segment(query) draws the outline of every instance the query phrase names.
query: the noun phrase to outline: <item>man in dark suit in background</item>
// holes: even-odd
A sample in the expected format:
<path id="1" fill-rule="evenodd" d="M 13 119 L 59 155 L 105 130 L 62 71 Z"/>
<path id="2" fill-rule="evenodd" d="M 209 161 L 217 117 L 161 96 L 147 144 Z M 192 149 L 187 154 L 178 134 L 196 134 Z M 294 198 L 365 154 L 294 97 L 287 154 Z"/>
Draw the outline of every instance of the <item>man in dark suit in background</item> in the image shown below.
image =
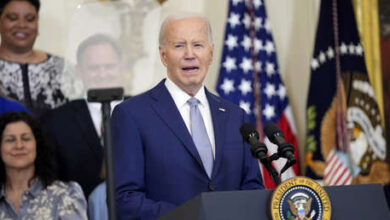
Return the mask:
<path id="1" fill-rule="evenodd" d="M 203 82 L 213 58 L 213 44 L 210 25 L 206 18 L 195 15 L 170 16 L 161 25 L 159 47 L 161 60 L 167 70 L 167 78 L 159 83 L 156 87 L 140 95 L 125 101 L 115 108 L 112 117 L 114 152 L 116 195 L 119 219 L 155 219 L 202 192 L 213 191 L 259 189 L 263 188 L 257 161 L 251 157 L 249 147 L 245 143 L 238 130 L 245 120 L 245 112 L 239 107 L 212 94 L 204 87 Z"/>
<path id="2" fill-rule="evenodd" d="M 97 185 L 103 181 L 101 177 L 101 169 L 103 161 L 103 148 L 101 138 L 101 122 L 102 120 L 100 103 L 89 103 L 84 99 L 78 99 L 70 102 L 50 112 L 42 117 L 41 121 L 49 138 L 56 147 L 59 175 L 60 179 L 66 181 L 72 180 L 77 182 L 82 186 L 86 199 Z M 83 41 L 79 46 L 77 52 L 77 60 L 76 73 L 83 80 L 85 91 L 85 97 L 87 89 L 123 86 L 122 53 L 115 40 L 105 35 L 99 34 L 90 37 Z M 112 102 L 112 108 L 120 102 Z"/>

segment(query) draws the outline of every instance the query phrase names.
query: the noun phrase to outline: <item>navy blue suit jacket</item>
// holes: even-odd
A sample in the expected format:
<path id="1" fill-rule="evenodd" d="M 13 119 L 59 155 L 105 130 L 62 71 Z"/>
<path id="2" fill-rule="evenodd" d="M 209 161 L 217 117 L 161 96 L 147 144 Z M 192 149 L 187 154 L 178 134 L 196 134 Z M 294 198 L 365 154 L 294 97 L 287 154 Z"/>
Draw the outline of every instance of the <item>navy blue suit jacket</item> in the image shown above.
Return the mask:
<path id="1" fill-rule="evenodd" d="M 149 91 L 124 102 L 116 107 L 112 115 L 114 148 L 116 197 L 119 215 L 119 219 L 154 219 L 165 214 L 186 201 L 203 192 L 212 191 L 263 189 L 262 182 L 257 161 L 251 157 L 249 147 L 245 144 L 238 129 L 244 122 L 245 114 L 242 109 L 206 91 L 207 96 L 212 116 L 216 146 L 216 153 L 211 179 L 206 173 L 191 136 L 170 94 L 166 88 L 163 81 Z"/>

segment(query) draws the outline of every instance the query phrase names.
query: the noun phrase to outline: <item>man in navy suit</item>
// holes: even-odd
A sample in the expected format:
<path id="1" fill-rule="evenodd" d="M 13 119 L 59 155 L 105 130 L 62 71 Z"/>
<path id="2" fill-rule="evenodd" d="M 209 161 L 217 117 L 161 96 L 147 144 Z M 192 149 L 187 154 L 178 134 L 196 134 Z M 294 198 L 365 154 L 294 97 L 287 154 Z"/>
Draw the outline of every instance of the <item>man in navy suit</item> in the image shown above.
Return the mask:
<path id="1" fill-rule="evenodd" d="M 115 158 L 115 169 L 116 199 L 120 219 L 155 219 L 172 210 L 177 206 L 203 192 L 214 191 L 259 189 L 263 188 L 257 161 L 251 157 L 250 152 L 239 132 L 239 127 L 245 122 L 245 114 L 242 109 L 212 94 L 204 87 L 203 82 L 213 58 L 213 44 L 210 25 L 206 18 L 195 15 L 169 16 L 161 25 L 159 44 L 161 62 L 167 67 L 167 78 L 150 90 L 118 105 L 113 112 L 112 121 Z M 195 121 L 190 103 L 190 98 L 196 98 L 198 111 L 201 116 L 200 120 Z M 205 144 L 199 144 L 198 137 L 199 130 L 193 124 L 203 125 L 203 133 L 207 132 Z M 207 149 L 210 155 L 205 156 L 202 147 Z"/>
<path id="2" fill-rule="evenodd" d="M 103 159 L 103 148 L 101 140 L 101 122 L 102 120 L 100 103 L 90 103 L 83 99 L 77 99 L 49 112 L 41 118 L 42 123 L 48 136 L 52 143 L 56 148 L 56 159 L 58 163 L 59 179 L 66 181 L 77 181 L 81 186 L 87 199 L 94 188 L 103 181 L 101 175 Z M 110 87 L 121 86 L 124 76 L 122 69 L 122 53 L 120 48 L 115 40 L 107 35 L 99 34 L 94 34 L 82 41 L 78 47 L 77 54 L 77 59 L 76 72 L 82 80 L 84 84 L 85 92 L 89 89 L 105 88 Z M 119 102 L 112 102 L 112 107 Z"/>

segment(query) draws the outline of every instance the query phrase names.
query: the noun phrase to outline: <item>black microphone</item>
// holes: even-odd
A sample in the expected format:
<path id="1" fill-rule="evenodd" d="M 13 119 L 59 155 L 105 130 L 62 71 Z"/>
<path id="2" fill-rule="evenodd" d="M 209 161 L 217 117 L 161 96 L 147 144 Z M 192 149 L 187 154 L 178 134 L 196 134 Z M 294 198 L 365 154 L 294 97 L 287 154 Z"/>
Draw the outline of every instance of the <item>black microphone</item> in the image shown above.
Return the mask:
<path id="1" fill-rule="evenodd" d="M 252 156 L 256 157 L 257 158 L 262 162 L 267 159 L 267 152 L 268 150 L 265 144 L 260 142 L 259 139 L 259 135 L 255 128 L 252 124 L 248 123 L 244 123 L 240 128 L 240 132 L 242 135 L 245 141 L 250 145 L 251 145 L 251 150 Z"/>
<path id="2" fill-rule="evenodd" d="M 269 174 L 273 180 L 276 186 L 280 184 L 280 178 L 276 170 L 271 164 L 272 161 L 267 155 L 268 150 L 265 144 L 260 142 L 259 139 L 259 135 L 257 131 L 253 125 L 248 123 L 244 123 L 240 128 L 240 131 L 245 141 L 250 145 L 251 145 L 251 149 L 250 149 L 253 157 L 258 158 L 267 170 Z"/>
<path id="3" fill-rule="evenodd" d="M 297 161 L 296 160 L 294 156 L 294 148 L 292 144 L 285 141 L 283 132 L 278 128 L 276 124 L 272 123 L 265 124 L 264 131 L 266 135 L 270 141 L 278 146 L 278 153 L 280 157 L 287 158 L 289 162 L 289 163 L 293 164 Z"/>
<path id="4" fill-rule="evenodd" d="M 114 100 L 122 100 L 123 98 L 124 89 L 121 87 L 115 87 L 111 88 L 105 88 L 89 89 L 87 93 L 88 101 L 89 102 L 110 102 Z"/>

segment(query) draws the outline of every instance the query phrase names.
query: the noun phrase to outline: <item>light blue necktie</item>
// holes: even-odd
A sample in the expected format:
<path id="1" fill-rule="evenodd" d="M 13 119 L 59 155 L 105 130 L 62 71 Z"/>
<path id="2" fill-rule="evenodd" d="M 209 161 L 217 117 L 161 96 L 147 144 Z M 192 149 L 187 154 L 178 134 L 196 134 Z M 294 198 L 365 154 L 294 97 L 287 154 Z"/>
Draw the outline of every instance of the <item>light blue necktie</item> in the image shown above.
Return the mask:
<path id="1" fill-rule="evenodd" d="M 203 119 L 198 107 L 199 100 L 193 97 L 188 100 L 190 107 L 190 117 L 191 125 L 192 137 L 201 159 L 204 167 L 209 177 L 211 177 L 212 170 L 213 166 L 213 158 L 212 147 L 206 129 Z"/>

